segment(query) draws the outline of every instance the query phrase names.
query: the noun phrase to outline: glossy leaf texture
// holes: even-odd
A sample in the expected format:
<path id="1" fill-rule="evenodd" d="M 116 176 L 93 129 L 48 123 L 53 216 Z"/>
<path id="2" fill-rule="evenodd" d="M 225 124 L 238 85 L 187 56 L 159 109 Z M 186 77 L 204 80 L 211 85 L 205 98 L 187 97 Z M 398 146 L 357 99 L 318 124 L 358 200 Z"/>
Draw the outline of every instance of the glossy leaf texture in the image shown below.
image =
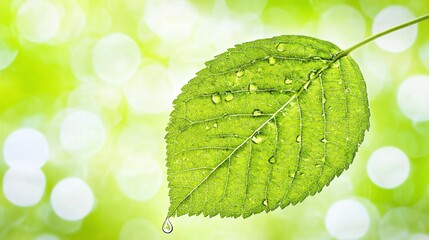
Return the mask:
<path id="1" fill-rule="evenodd" d="M 186 215 L 195 215 L 231 217 L 248 217 L 263 211 L 267 212 L 301 202 L 307 197 L 320 191 L 351 164 L 369 126 L 369 110 L 365 83 L 358 66 L 349 55 L 334 61 L 335 57 L 341 50 L 332 43 L 309 37 L 287 35 L 240 44 L 206 63 L 206 67 L 184 86 L 181 93 L 174 102 L 174 107 L 167 130 L 167 161 L 170 202 L 171 203 L 167 217 Z"/>

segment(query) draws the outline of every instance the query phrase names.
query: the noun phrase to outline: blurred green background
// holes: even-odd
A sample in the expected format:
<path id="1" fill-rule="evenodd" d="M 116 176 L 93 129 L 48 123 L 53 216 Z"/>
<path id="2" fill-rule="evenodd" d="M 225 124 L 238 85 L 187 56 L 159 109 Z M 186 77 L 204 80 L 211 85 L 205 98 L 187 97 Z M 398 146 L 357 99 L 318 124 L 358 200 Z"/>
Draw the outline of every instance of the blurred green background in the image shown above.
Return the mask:
<path id="1" fill-rule="evenodd" d="M 321 193 L 307 199 L 303 203 L 267 214 L 263 213 L 247 219 L 231 219 L 192 217 L 173 218 L 174 232 L 168 236 L 160 231 L 169 205 L 166 177 L 164 132 L 173 100 L 184 84 L 214 56 L 239 43 L 282 34 L 303 34 L 331 41 L 344 49 L 374 33 L 429 12 L 427 1 L 401 0 L 358 1 L 278 0 L 160 0 L 0 0 L 0 161 L 0 239 L 25 239 L 46 240 L 69 239 L 387 239 L 429 240 L 429 21 L 413 26 L 362 47 L 351 54 L 359 64 L 367 83 L 372 115 L 370 130 L 350 169 L 334 181 Z"/>

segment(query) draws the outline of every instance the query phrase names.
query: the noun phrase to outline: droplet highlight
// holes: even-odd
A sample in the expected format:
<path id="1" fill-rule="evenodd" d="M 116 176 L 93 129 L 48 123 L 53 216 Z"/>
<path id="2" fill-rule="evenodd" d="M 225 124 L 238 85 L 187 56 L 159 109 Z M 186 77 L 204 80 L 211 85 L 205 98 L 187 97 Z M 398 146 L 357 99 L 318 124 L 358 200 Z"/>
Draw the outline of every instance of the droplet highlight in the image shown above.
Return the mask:
<path id="1" fill-rule="evenodd" d="M 172 232 L 173 230 L 173 226 L 170 221 L 169 218 L 166 218 L 162 226 L 162 229 L 164 233 L 168 234 Z"/>
<path id="2" fill-rule="evenodd" d="M 262 111 L 258 109 L 255 109 L 252 114 L 254 117 L 261 116 L 262 115 Z"/>
<path id="3" fill-rule="evenodd" d="M 298 135 L 296 139 L 296 142 L 301 143 L 301 139 L 302 141 L 301 136 L 302 135 Z"/>
<path id="4" fill-rule="evenodd" d="M 276 159 L 274 156 L 271 156 L 268 160 L 269 163 L 271 164 L 275 164 L 277 160 Z"/>
<path id="5" fill-rule="evenodd" d="M 254 83 L 250 83 L 248 87 L 248 91 L 251 93 L 255 93 L 258 89 L 257 85 Z"/>
<path id="6" fill-rule="evenodd" d="M 327 142 L 326 138 L 322 138 L 320 141 L 323 143 L 326 143 Z"/>
<path id="7" fill-rule="evenodd" d="M 242 70 L 240 70 L 236 72 L 236 76 L 239 78 L 243 76 L 244 75 L 244 71 Z"/>
<path id="8" fill-rule="evenodd" d="M 217 93 L 215 94 L 213 94 L 211 98 L 213 103 L 217 104 L 221 102 L 221 98 L 219 94 Z"/>
<path id="9" fill-rule="evenodd" d="M 270 57 L 268 61 L 271 66 L 275 64 L 276 62 L 275 58 L 274 57 Z"/>
<path id="10" fill-rule="evenodd" d="M 278 43 L 277 50 L 277 51 L 282 52 L 285 50 L 285 44 L 281 43 L 279 45 Z"/>
<path id="11" fill-rule="evenodd" d="M 213 125 L 214 128 L 217 128 L 218 126 L 217 122 L 216 121 Z"/>
<path id="12" fill-rule="evenodd" d="M 255 135 L 252 137 L 252 141 L 257 144 L 261 143 L 263 140 L 263 136 L 261 135 Z"/>
<path id="13" fill-rule="evenodd" d="M 284 83 L 287 84 L 291 84 L 293 81 L 290 79 L 285 79 Z"/>
<path id="14" fill-rule="evenodd" d="M 231 92 L 227 92 L 225 96 L 225 101 L 228 101 L 226 102 L 232 101 L 234 97 L 232 93 Z"/>

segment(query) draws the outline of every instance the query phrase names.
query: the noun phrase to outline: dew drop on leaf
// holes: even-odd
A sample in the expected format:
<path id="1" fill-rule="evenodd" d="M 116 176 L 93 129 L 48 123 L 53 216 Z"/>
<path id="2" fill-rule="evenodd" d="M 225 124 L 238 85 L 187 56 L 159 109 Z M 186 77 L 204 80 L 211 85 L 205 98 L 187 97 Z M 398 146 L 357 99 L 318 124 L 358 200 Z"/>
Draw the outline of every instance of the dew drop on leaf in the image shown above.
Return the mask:
<path id="1" fill-rule="evenodd" d="M 270 65 L 274 65 L 276 62 L 275 58 L 274 57 L 270 57 L 269 59 L 269 63 Z"/>
<path id="2" fill-rule="evenodd" d="M 252 141 L 257 144 L 261 143 L 263 140 L 263 136 L 261 135 L 256 135 L 252 137 Z"/>
<path id="3" fill-rule="evenodd" d="M 273 156 L 271 156 L 268 160 L 269 163 L 271 164 L 275 164 L 276 162 L 276 158 Z"/>
<path id="4" fill-rule="evenodd" d="M 252 114 L 254 117 L 261 116 L 262 115 L 262 111 L 258 109 L 255 109 Z"/>
<path id="5" fill-rule="evenodd" d="M 236 76 L 238 77 L 242 77 L 244 75 L 244 71 L 242 70 L 240 70 L 236 72 Z"/>
<path id="6" fill-rule="evenodd" d="M 212 98 L 213 103 L 215 103 L 216 104 L 221 102 L 221 98 L 219 94 L 217 93 L 215 94 L 213 94 L 211 100 Z"/>
<path id="7" fill-rule="evenodd" d="M 292 80 L 290 79 L 285 79 L 284 83 L 287 84 L 291 84 L 292 82 Z"/>
<path id="8" fill-rule="evenodd" d="M 250 83 L 248 87 L 249 92 L 251 93 L 255 93 L 256 92 L 258 88 L 256 84 L 254 83 Z"/>
<path id="9" fill-rule="evenodd" d="M 229 101 L 233 100 L 234 97 L 232 93 L 231 92 L 227 92 L 225 96 L 225 101 L 229 102 Z"/>
<path id="10" fill-rule="evenodd" d="M 296 142 L 300 143 L 301 141 L 301 135 L 298 135 L 296 139 Z"/>
<path id="11" fill-rule="evenodd" d="M 265 198 L 262 204 L 265 206 L 268 206 L 268 200 L 266 199 Z"/>
<path id="12" fill-rule="evenodd" d="M 285 44 L 281 43 L 279 45 L 278 43 L 277 50 L 277 51 L 282 52 L 285 50 Z"/>
<path id="13" fill-rule="evenodd" d="M 169 218 L 166 218 L 162 226 L 162 229 L 164 233 L 168 234 L 172 232 L 173 230 L 173 226 L 170 221 Z"/>

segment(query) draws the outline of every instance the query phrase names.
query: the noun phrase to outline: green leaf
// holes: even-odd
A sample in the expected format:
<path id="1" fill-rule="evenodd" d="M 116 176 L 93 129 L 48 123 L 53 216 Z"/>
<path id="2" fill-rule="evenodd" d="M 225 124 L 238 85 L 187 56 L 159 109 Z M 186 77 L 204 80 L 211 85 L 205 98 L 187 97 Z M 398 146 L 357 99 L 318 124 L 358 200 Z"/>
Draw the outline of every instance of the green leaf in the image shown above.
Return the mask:
<path id="1" fill-rule="evenodd" d="M 205 64 L 206 68 L 197 73 L 196 77 L 183 87 L 182 92 L 175 101 L 167 131 L 167 160 L 170 202 L 168 216 L 193 215 L 232 217 L 247 217 L 263 211 L 270 211 L 303 201 L 306 197 L 319 192 L 350 165 L 369 126 L 369 110 L 365 83 L 357 65 L 350 56 L 334 58 L 341 50 L 332 43 L 304 36 L 281 36 L 268 39 L 263 39 L 238 45 Z"/>

